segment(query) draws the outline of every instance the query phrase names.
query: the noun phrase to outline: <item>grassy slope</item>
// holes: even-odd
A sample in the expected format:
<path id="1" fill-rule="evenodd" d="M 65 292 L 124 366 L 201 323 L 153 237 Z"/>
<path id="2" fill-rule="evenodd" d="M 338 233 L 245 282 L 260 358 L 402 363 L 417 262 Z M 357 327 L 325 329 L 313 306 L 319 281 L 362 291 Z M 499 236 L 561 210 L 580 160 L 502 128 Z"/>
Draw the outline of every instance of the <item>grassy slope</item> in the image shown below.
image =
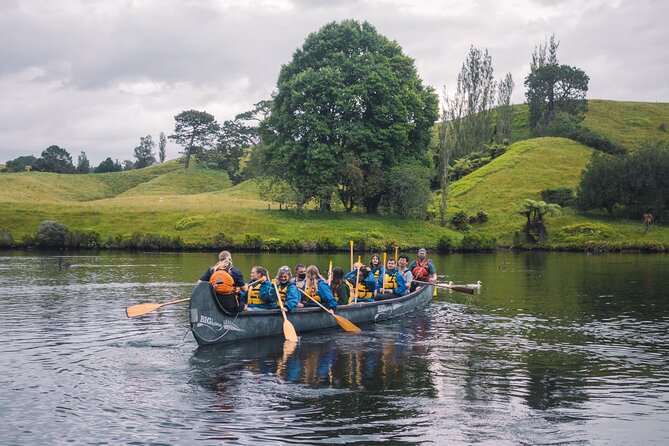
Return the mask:
<path id="1" fill-rule="evenodd" d="M 560 138 L 537 138 L 513 144 L 508 152 L 482 168 L 454 183 L 451 188 L 452 212 L 461 209 L 471 214 L 481 210 L 489 213 L 489 220 L 486 224 L 473 226 L 472 231 L 496 236 L 500 245 L 511 245 L 516 231 L 524 224 L 524 218 L 515 211 L 525 198 L 540 200 L 540 190 L 562 186 L 577 188 L 581 172 L 591 158 L 592 150 L 571 140 Z M 613 219 L 605 215 L 596 213 L 585 216 L 577 214 L 572 208 L 565 208 L 560 216 L 546 217 L 550 237 L 546 244 L 554 246 L 569 242 L 556 236 L 562 227 L 587 222 L 606 225 L 610 233 L 606 239 L 594 236 L 589 240 L 599 240 L 611 244 L 640 246 L 656 243 L 669 244 L 669 228 L 657 226 L 648 234 L 644 234 L 644 228 L 641 222 Z"/>
<path id="2" fill-rule="evenodd" d="M 588 106 L 589 110 L 585 117 L 584 124 L 593 130 L 630 150 L 634 150 L 649 142 L 658 141 L 669 143 L 669 103 L 628 102 L 604 100 L 589 100 Z M 528 105 L 514 105 L 514 126 L 512 130 L 512 141 L 518 141 L 531 138 L 528 122 Z M 659 128 L 663 123 L 667 128 L 666 132 Z"/>

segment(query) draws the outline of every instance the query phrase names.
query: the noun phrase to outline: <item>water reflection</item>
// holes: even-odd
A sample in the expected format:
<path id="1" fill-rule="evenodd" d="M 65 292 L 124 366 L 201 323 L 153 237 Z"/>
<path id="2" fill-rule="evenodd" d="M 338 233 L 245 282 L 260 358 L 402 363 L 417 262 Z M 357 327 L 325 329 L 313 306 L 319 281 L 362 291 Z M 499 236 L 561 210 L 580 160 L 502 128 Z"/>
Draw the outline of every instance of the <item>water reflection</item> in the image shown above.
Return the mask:
<path id="1" fill-rule="evenodd" d="M 228 346 L 209 346 L 198 348 L 190 360 L 193 379 L 212 396 L 210 410 L 225 412 L 235 417 L 244 412 L 250 401 L 257 406 L 255 411 L 281 414 L 302 426 L 312 426 L 314 430 L 309 434 L 284 431 L 280 436 L 284 439 L 318 441 L 336 438 L 340 440 L 348 435 L 374 435 L 404 432 L 414 421 L 418 423 L 423 419 L 423 404 L 401 403 L 406 398 L 435 398 L 437 393 L 428 360 L 429 352 L 427 337 L 429 330 L 429 319 L 423 315 L 396 326 L 365 327 L 365 336 L 346 334 L 334 330 L 325 334 L 304 334 L 297 345 L 286 342 L 280 337 L 248 341 Z M 214 436 L 227 438 L 244 436 L 239 430 L 227 432 L 218 422 L 210 426 Z M 344 435 L 340 428 L 344 420 L 350 425 Z M 244 421 L 240 421 L 239 429 L 251 428 Z"/>

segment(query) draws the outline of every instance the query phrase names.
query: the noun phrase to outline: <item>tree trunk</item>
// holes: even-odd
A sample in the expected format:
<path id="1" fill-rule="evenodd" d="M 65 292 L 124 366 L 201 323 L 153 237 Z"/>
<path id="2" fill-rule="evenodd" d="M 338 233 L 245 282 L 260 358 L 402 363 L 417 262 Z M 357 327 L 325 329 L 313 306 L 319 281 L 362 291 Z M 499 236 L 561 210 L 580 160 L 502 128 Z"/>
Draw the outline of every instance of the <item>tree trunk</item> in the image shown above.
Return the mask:
<path id="1" fill-rule="evenodd" d="M 363 201 L 365 208 L 366 213 L 369 214 L 374 214 L 378 213 L 378 209 L 381 201 L 382 195 L 376 195 L 378 196 L 370 197 L 366 197 Z"/>

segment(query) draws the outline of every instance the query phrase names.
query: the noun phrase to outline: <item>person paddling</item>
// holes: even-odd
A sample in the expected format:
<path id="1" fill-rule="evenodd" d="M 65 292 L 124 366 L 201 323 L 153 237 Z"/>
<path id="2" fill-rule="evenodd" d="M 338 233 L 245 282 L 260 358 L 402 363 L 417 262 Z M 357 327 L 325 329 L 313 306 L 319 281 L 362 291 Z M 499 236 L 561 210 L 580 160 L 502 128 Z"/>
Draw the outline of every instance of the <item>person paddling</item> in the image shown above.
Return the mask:
<path id="1" fill-rule="evenodd" d="M 330 286 L 332 292 L 339 305 L 347 305 L 351 296 L 353 292 L 353 285 L 349 281 L 344 278 L 344 271 L 342 267 L 336 266 L 332 271 L 332 276 Z"/>
<path id="2" fill-rule="evenodd" d="M 387 260 L 383 286 L 376 295 L 375 300 L 383 300 L 401 296 L 406 294 L 407 289 L 403 274 L 396 268 L 395 260 L 391 258 Z"/>
<path id="3" fill-rule="evenodd" d="M 427 282 L 432 284 L 436 283 L 437 277 L 435 268 L 431 261 L 427 259 L 427 251 L 422 247 L 418 252 L 417 259 L 410 264 L 409 267 L 415 280 L 411 285 L 410 291 L 412 292 L 421 285 L 415 281 Z"/>
<path id="4" fill-rule="evenodd" d="M 306 270 L 305 293 L 329 309 L 336 309 L 338 303 L 326 281 L 321 277 L 319 269 L 314 265 L 310 265 Z M 309 299 L 304 304 L 305 307 L 317 307 L 318 305 Z"/>
<path id="5" fill-rule="evenodd" d="M 249 283 L 257 282 L 249 286 L 248 292 L 245 295 L 247 305 L 246 309 L 251 311 L 276 308 L 276 298 L 271 295 L 269 291 L 273 288 L 266 269 L 260 266 L 254 266 L 252 269 L 250 274 L 251 280 Z"/>
<path id="6" fill-rule="evenodd" d="M 245 302 L 240 297 L 240 292 L 247 292 L 248 288 L 240 271 L 234 267 L 230 251 L 221 251 L 218 256 L 218 262 L 201 276 L 198 282 L 209 282 L 213 289 L 221 309 L 226 312 L 232 314 L 236 314 L 244 310 Z"/>
<path id="7" fill-rule="evenodd" d="M 288 266 L 283 266 L 278 269 L 276 280 L 275 278 L 273 282 L 277 285 L 278 291 L 280 296 L 277 296 L 273 286 L 270 291 L 270 296 L 276 301 L 277 297 L 282 299 L 284 311 L 292 312 L 297 308 L 305 306 L 300 301 L 301 295 L 296 285 L 292 280 L 291 271 Z"/>

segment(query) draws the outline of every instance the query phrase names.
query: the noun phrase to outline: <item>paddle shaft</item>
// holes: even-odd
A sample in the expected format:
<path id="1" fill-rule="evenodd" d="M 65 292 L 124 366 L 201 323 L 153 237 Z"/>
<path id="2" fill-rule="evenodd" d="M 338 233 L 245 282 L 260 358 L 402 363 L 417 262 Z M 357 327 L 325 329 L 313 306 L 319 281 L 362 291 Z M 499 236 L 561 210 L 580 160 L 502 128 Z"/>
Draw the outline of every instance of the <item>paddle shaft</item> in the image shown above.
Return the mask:
<path id="1" fill-rule="evenodd" d="M 301 289 L 299 287 L 298 289 L 299 291 L 322 308 L 324 310 L 330 313 L 331 310 L 330 310 L 320 303 L 307 293 Z"/>
<path id="2" fill-rule="evenodd" d="M 474 294 L 474 290 L 470 288 L 464 286 L 452 285 L 441 284 L 433 283 L 435 284 L 431 284 L 432 285 L 436 287 L 436 288 L 452 290 L 458 292 L 460 292 L 466 294 Z M 414 282 L 422 284 L 430 285 L 430 282 L 426 282 L 415 280 L 414 281 Z"/>
<path id="3" fill-rule="evenodd" d="M 276 283 L 273 283 L 274 288 L 277 295 L 277 301 L 281 311 L 284 321 L 287 321 L 287 317 L 284 311 L 283 310 L 283 303 L 281 299 L 281 296 L 279 292 L 278 287 Z"/>
<path id="4" fill-rule="evenodd" d="M 332 315 L 340 327 L 345 330 L 351 332 L 359 332 L 362 330 L 347 319 L 341 316 L 337 315 L 331 310 L 328 309 L 315 299 L 304 291 L 298 288 L 299 291 L 318 305 L 325 311 Z"/>

